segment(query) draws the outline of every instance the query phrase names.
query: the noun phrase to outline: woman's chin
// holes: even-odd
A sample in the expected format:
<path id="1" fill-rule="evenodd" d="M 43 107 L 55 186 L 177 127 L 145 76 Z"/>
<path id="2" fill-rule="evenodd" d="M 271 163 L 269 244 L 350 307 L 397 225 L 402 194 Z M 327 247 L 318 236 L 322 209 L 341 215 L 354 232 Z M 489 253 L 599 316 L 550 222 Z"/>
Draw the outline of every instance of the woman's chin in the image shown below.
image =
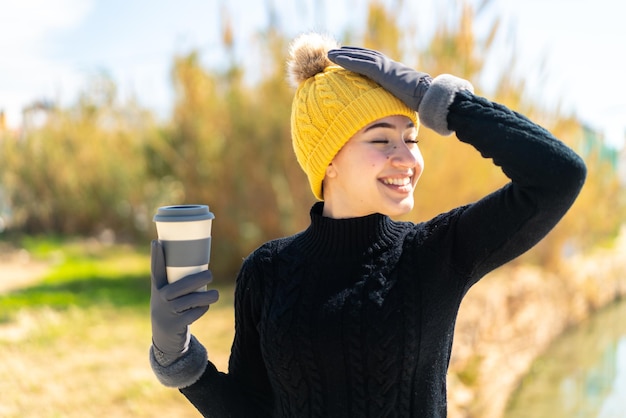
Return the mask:
<path id="1" fill-rule="evenodd" d="M 412 197 L 406 198 L 401 201 L 391 205 L 387 205 L 383 214 L 387 215 L 391 217 L 395 217 L 405 215 L 409 213 L 413 209 L 414 205 L 414 201 Z"/>

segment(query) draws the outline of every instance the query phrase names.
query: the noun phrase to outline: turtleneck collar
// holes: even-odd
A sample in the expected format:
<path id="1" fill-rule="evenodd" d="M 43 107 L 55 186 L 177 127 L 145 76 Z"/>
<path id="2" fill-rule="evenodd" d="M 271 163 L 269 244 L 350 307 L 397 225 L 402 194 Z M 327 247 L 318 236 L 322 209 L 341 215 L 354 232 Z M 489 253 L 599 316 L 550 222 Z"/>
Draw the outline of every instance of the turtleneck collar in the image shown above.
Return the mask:
<path id="1" fill-rule="evenodd" d="M 322 216 L 323 202 L 316 202 L 310 211 L 311 223 L 301 236 L 301 249 L 312 255 L 328 257 L 346 257 L 361 256 L 369 248 L 384 248 L 398 241 L 401 237 L 403 228 L 400 223 L 392 221 L 388 216 L 377 213 L 361 217 L 342 219 L 335 219 Z"/>

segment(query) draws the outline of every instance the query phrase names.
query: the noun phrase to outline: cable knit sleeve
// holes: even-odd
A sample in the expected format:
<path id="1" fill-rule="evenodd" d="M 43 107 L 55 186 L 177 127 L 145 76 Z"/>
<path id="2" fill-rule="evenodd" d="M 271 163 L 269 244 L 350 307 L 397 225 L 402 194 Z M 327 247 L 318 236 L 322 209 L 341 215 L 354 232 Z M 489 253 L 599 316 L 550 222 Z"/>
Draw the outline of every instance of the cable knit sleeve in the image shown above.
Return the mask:
<path id="1" fill-rule="evenodd" d="M 235 299 L 235 337 L 231 351 L 228 374 L 220 372 L 209 362 L 206 371 L 196 383 L 180 390 L 195 407 L 206 417 L 264 417 L 270 415 L 272 398 L 271 389 L 261 354 L 259 337 L 257 327 L 260 311 L 259 301 L 261 297 L 259 286 L 258 270 L 255 266 L 254 253 L 244 261 L 236 282 Z"/>
<path id="2" fill-rule="evenodd" d="M 586 166 L 577 154 L 546 130 L 523 116 L 501 105 L 464 91 L 458 93 L 450 106 L 447 119 L 449 127 L 461 141 L 472 145 L 486 158 L 491 158 L 512 181 L 506 186 L 457 212 L 457 217 L 452 230 L 452 257 L 458 269 L 466 273 L 470 280 L 468 287 L 485 274 L 527 251 L 546 235 L 559 221 L 572 205 L 583 185 L 586 175 Z"/>

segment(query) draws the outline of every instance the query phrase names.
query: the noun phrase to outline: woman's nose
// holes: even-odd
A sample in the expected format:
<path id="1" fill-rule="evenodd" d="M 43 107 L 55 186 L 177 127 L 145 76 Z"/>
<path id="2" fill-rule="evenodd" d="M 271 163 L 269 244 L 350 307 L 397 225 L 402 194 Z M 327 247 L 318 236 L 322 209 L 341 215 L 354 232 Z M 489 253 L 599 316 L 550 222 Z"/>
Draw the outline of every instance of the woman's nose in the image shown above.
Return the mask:
<path id="1" fill-rule="evenodd" d="M 394 166 L 405 167 L 413 167 L 418 164 L 419 158 L 419 150 L 415 144 L 410 149 L 408 145 L 404 143 L 402 145 L 394 146 L 393 151 L 391 157 L 391 162 Z"/>

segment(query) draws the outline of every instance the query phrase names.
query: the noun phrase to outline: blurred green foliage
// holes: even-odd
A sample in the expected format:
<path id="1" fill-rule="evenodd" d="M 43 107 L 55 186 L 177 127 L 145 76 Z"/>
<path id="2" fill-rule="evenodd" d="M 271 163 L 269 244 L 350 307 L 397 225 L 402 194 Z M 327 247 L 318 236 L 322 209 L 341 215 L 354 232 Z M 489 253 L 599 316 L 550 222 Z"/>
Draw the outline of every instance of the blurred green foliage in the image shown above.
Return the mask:
<path id="1" fill-rule="evenodd" d="M 214 226 L 213 271 L 233 278 L 244 256 L 263 241 L 295 232 L 307 226 L 309 209 L 314 200 L 305 177 L 292 154 L 289 123 L 292 91 L 287 85 L 284 69 L 288 39 L 274 26 L 259 35 L 260 61 L 249 69 L 233 59 L 225 70 L 203 68 L 198 51 L 173 58 L 172 73 L 175 101 L 170 120 L 158 123 L 150 112 L 131 100 L 121 103 L 113 81 L 103 76 L 96 76 L 71 107 L 48 110 L 43 123 L 26 126 L 19 136 L 0 130 L 0 175 L 3 195 L 11 214 L 11 229 L 30 234 L 53 234 L 114 237 L 116 241 L 145 243 L 155 236 L 151 218 L 158 205 L 192 203 L 208 204 L 216 216 Z M 499 19 L 495 18 L 480 39 L 476 34 L 474 23 L 490 1 L 483 2 L 477 11 L 462 2 L 454 18 L 441 19 L 427 47 L 415 48 L 416 29 L 398 21 L 402 15 L 402 1 L 390 10 L 377 1 L 371 1 L 363 32 L 346 32 L 344 40 L 379 50 L 431 74 L 450 73 L 473 81 L 478 94 L 483 93 L 478 82 L 493 44 L 501 35 Z M 451 139 L 444 139 L 424 128 L 420 134 L 426 169 L 416 193 L 416 207 L 407 219 L 421 221 L 451 208 L 477 199 L 508 181 L 498 168 L 483 159 L 474 149 Z M 579 201 L 563 221 L 526 259 L 548 266 L 557 266 L 565 248 L 584 249 L 614 235 L 624 219 L 626 201 L 615 171 L 593 155 L 587 155 L 590 177 Z M 524 78 L 515 78 L 515 59 L 502 63 L 495 90 L 488 96 L 534 119 L 579 151 L 584 133 L 580 122 L 559 112 L 536 108 L 524 96 Z M 233 27 L 224 25 L 223 48 L 232 57 Z M 254 71 L 259 80 L 251 84 L 245 80 L 247 71 Z"/>
<path id="2" fill-rule="evenodd" d="M 21 241 L 21 246 L 36 258 L 50 264 L 49 271 L 35 285 L 0 294 L 0 322 L 9 320 L 23 308 L 36 308 L 47 307 L 62 310 L 72 307 L 88 308 L 98 306 L 124 307 L 145 309 L 148 300 L 150 281 L 145 279 L 149 274 L 149 263 L 146 263 L 147 253 L 145 246 L 116 245 L 104 245 L 95 240 L 36 237 L 29 237 Z"/>

